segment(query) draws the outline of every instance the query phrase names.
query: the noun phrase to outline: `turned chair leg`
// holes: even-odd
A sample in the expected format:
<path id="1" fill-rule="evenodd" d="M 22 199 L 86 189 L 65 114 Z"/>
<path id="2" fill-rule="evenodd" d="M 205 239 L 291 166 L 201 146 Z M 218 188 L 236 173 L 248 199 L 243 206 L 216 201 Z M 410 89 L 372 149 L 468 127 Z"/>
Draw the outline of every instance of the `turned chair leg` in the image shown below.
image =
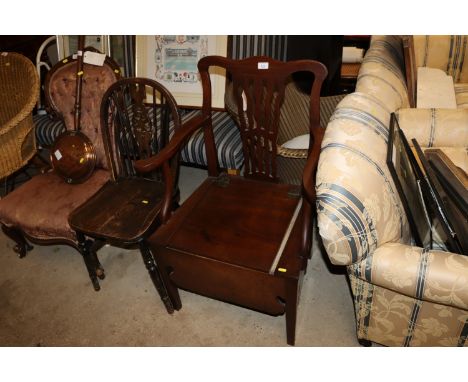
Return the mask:
<path id="1" fill-rule="evenodd" d="M 98 265 L 97 257 L 95 251 L 91 250 L 92 242 L 87 240 L 83 234 L 77 232 L 78 246 L 79 251 L 82 256 L 95 292 L 100 290 L 100 285 L 98 279 L 98 271 L 100 264 Z M 100 278 L 104 278 L 101 275 Z"/>
<path id="2" fill-rule="evenodd" d="M 171 314 L 174 312 L 174 307 L 171 300 L 169 296 L 165 285 L 161 277 L 159 269 L 155 260 L 147 243 L 144 240 L 140 242 L 140 251 L 145 265 L 147 269 L 153 283 L 160 296 L 160 297 L 164 304 L 168 313 Z"/>
<path id="3" fill-rule="evenodd" d="M 13 249 L 18 255 L 20 259 L 26 256 L 27 252 L 32 250 L 34 248 L 26 240 L 24 236 L 21 231 L 13 227 L 9 227 L 2 224 L 2 230 L 6 236 L 13 240 L 16 244 Z"/>
<path id="4" fill-rule="evenodd" d="M 104 246 L 105 242 L 106 241 L 95 239 L 92 243 L 89 248 L 90 253 L 90 257 L 92 257 L 92 260 L 94 264 L 95 270 L 95 272 L 98 278 L 102 280 L 105 279 L 105 274 L 104 269 L 101 264 L 99 260 L 97 255 L 97 251 Z"/>
<path id="5" fill-rule="evenodd" d="M 182 303 L 180 297 L 180 295 L 178 289 L 170 279 L 170 275 L 174 272 L 170 269 L 162 269 L 161 272 L 161 277 L 163 282 L 166 287 L 167 292 L 175 310 L 180 310 L 182 307 Z"/>
<path id="6" fill-rule="evenodd" d="M 287 339 L 287 343 L 292 346 L 296 345 L 295 344 L 295 336 L 297 316 L 298 296 L 298 284 L 297 280 L 286 280 L 286 323 Z"/>

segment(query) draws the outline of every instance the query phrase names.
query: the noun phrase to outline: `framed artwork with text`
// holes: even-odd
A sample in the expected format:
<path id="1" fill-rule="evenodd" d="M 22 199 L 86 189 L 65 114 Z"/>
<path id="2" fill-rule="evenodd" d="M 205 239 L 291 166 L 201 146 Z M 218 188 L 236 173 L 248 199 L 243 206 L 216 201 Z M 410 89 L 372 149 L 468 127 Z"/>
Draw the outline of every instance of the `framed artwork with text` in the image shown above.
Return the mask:
<path id="1" fill-rule="evenodd" d="M 173 95 L 179 106 L 196 107 L 202 107 L 202 88 L 197 67 L 198 61 L 203 57 L 209 55 L 217 55 L 226 56 L 227 50 L 227 36 L 205 35 L 160 35 L 146 36 L 136 36 L 136 76 L 154 79 L 164 85 Z M 212 93 L 212 107 L 217 108 L 224 108 L 225 72 L 219 67 L 211 73 Z"/>

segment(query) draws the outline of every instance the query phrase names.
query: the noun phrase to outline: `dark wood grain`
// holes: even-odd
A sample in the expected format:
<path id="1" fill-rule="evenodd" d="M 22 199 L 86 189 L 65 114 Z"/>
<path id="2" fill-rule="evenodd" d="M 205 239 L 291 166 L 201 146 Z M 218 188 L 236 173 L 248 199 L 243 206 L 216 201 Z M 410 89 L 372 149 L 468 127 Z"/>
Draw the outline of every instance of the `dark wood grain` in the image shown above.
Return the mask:
<path id="1" fill-rule="evenodd" d="M 318 62 L 306 60 L 285 63 L 265 57 L 254 57 L 238 61 L 216 56 L 202 58 L 198 64 L 203 90 L 202 116 L 192 122 L 187 131 L 182 130 L 162 152 L 153 158 L 137 161 L 135 165 L 137 170 L 154 169 L 163 165 L 174 155 L 194 129 L 204 127 L 209 177 L 185 202 L 148 240 L 155 256 L 170 298 L 175 309 L 182 309 L 178 287 L 203 295 L 273 315 L 286 314 L 287 344 L 294 344 L 299 287 L 309 258 L 312 214 L 312 206 L 315 202 L 314 181 L 323 132 L 319 123 L 319 103 L 320 87 L 326 75 L 326 68 Z M 310 71 L 315 79 L 310 92 L 309 116 L 310 146 L 303 187 L 279 184 L 276 167 L 278 130 L 286 83 L 290 75 L 298 71 Z M 245 162 L 244 177 L 218 174 L 219 168 L 213 136 L 211 117 L 211 87 L 209 71 L 213 66 L 223 67 L 232 79 L 240 123 Z"/>
<path id="2" fill-rule="evenodd" d="M 120 79 L 105 92 L 101 105 L 101 125 L 105 150 L 112 177 L 96 194 L 72 213 L 69 218 L 70 226 L 82 237 L 87 236 L 119 246 L 137 246 L 140 250 L 146 268 L 168 312 L 172 313 L 174 309 L 161 278 L 158 265 L 146 241 L 147 237 L 163 222 L 169 219 L 172 210 L 178 206 L 179 193 L 176 181 L 178 176 L 178 155 L 163 163 L 162 168 L 144 168 L 138 174 L 133 163 L 138 160 L 147 160 L 153 157 L 166 147 L 169 141 L 169 127 L 171 122 L 177 135 L 180 128 L 180 118 L 176 102 L 171 94 L 157 81 L 141 78 Z"/>

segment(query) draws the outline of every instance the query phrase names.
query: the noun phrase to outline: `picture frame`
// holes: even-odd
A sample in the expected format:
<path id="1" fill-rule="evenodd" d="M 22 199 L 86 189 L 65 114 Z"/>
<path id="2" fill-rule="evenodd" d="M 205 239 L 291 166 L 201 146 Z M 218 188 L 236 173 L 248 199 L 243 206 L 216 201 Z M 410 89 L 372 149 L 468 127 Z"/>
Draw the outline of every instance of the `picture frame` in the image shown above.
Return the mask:
<path id="1" fill-rule="evenodd" d="M 422 180 L 423 175 L 419 167 L 403 132 L 400 128 L 395 113 L 391 113 L 389 136 L 387 150 L 387 165 L 399 195 L 409 223 L 411 232 L 416 245 L 425 248 L 432 248 L 432 227 L 431 218 L 428 213 L 424 199 L 422 187 L 424 187 Z"/>
<path id="2" fill-rule="evenodd" d="M 202 104 L 202 88 L 197 66 L 198 60 L 207 55 L 214 55 L 227 56 L 227 35 L 137 35 L 136 40 L 136 76 L 150 78 L 162 83 L 172 94 L 180 107 L 200 108 Z M 225 70 L 220 68 L 215 68 L 210 72 L 212 87 L 212 108 L 224 109 L 224 97 L 226 81 Z"/>
<path id="3" fill-rule="evenodd" d="M 433 218 L 439 222 L 439 224 L 434 223 L 434 226 L 440 225 L 444 234 L 444 242 L 450 252 L 468 255 L 468 242 L 467 219 L 466 215 L 458 208 L 439 181 L 437 175 L 427 159 L 417 140 L 413 138 L 412 141 L 418 163 L 420 163 L 423 174 L 423 182 L 425 182 L 425 191 L 427 195 L 428 207 Z"/>
<path id="4" fill-rule="evenodd" d="M 58 56 L 59 60 L 61 60 L 75 53 L 76 53 L 78 45 L 78 35 L 57 35 L 57 48 Z M 110 55 L 110 37 L 107 35 L 85 35 L 85 47 L 91 46 L 92 47 L 107 55 Z"/>

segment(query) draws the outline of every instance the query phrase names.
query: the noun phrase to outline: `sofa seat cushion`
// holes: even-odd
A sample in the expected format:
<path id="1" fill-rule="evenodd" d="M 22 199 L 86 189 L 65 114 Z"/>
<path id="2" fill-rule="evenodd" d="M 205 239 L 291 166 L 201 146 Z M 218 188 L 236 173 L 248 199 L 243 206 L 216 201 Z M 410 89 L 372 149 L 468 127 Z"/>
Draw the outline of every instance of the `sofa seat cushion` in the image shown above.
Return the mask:
<path id="1" fill-rule="evenodd" d="M 37 175 L 10 193 L 0 200 L 0 222 L 8 226 L 18 227 L 29 236 L 38 239 L 61 239 L 76 240 L 75 232 L 71 229 L 68 223 L 68 217 L 71 212 L 98 191 L 109 178 L 109 172 L 104 170 L 96 170 L 86 182 L 79 184 L 68 184 L 53 172 Z"/>
<path id="2" fill-rule="evenodd" d="M 468 83 L 457 83 L 455 84 L 454 84 L 457 107 L 458 108 L 468 108 Z"/>
<path id="3" fill-rule="evenodd" d="M 417 108 L 441 108 L 456 109 L 457 107 L 453 78 L 440 69 L 425 67 L 419 67 L 417 74 Z"/>

